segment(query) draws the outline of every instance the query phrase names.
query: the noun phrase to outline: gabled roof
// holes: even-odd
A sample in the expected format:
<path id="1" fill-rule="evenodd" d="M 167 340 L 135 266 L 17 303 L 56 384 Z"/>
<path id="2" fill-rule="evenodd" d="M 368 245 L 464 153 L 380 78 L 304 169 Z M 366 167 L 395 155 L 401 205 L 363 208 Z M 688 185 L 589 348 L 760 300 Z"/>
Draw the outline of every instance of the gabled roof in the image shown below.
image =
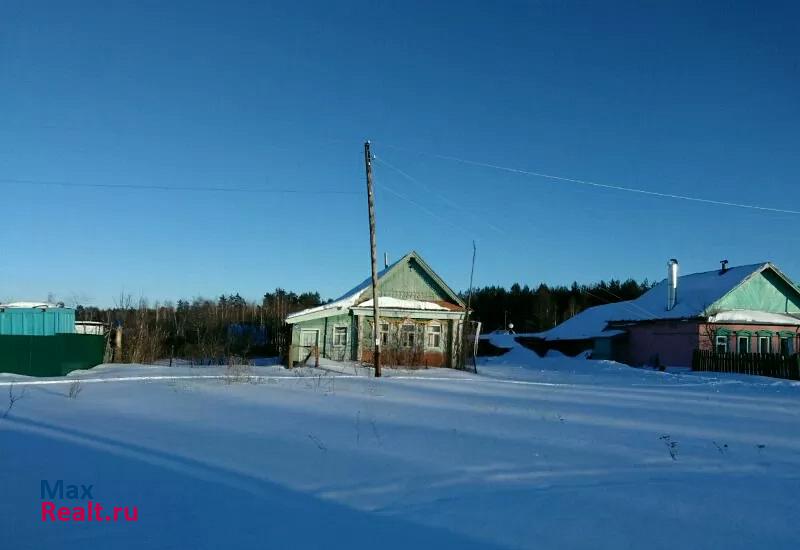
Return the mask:
<path id="1" fill-rule="evenodd" d="M 614 335 L 617 331 L 605 330 L 609 322 L 634 322 L 667 319 L 687 319 L 705 317 L 716 311 L 715 304 L 752 278 L 768 269 L 783 279 L 800 297 L 800 291 L 791 280 L 769 261 L 763 263 L 732 267 L 722 272 L 718 270 L 685 275 L 678 278 L 677 302 L 672 310 L 666 310 L 667 280 L 663 280 L 637 299 L 593 307 L 586 310 L 550 330 L 542 332 L 537 335 L 548 340 L 583 339 Z"/>
<path id="2" fill-rule="evenodd" d="M 700 317 L 717 302 L 752 277 L 768 268 L 772 268 L 779 273 L 769 262 L 727 268 L 724 273 L 718 270 L 685 275 L 678 277 L 677 302 L 672 310 L 666 310 L 667 286 L 666 278 L 637 299 L 626 302 L 631 307 L 618 311 L 617 321 L 634 321 L 658 319 L 677 319 Z"/>
<path id="3" fill-rule="evenodd" d="M 371 307 L 371 277 L 369 277 L 332 302 L 291 314 L 287 316 L 287 323 L 292 323 L 311 318 L 317 318 L 344 313 L 350 308 L 368 301 Z M 465 305 L 458 296 L 433 270 L 420 256 L 417 252 L 413 250 L 378 273 L 378 282 L 380 288 L 380 281 L 388 276 L 400 266 L 404 265 L 413 259 L 422 270 L 433 279 L 436 283 L 453 302 L 464 309 Z M 384 307 L 385 297 L 379 296 L 379 306 Z M 439 303 L 440 309 L 451 309 L 445 307 L 441 307 L 441 303 L 432 301 L 432 305 Z"/>

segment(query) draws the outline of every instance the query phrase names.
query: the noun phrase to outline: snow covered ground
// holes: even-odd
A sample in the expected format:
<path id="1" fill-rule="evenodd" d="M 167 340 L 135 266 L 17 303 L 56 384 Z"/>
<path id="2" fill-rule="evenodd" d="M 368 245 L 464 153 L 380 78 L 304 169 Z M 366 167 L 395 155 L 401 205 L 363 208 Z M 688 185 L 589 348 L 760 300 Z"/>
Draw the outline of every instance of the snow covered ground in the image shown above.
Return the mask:
<path id="1" fill-rule="evenodd" d="M 0 549 L 47 548 L 529 548 L 795 548 L 800 535 L 800 384 L 769 379 L 644 371 L 604 362 L 558 357 L 541 358 L 517 346 L 506 355 L 483 360 L 478 375 L 446 370 L 389 371 L 383 379 L 311 369 L 288 371 L 276 366 L 246 369 L 109 365 L 51 380 L 0 375 L 0 418 L 8 405 L 8 394 L 22 395 L 0 423 Z M 92 500 L 106 507 L 137 507 L 138 521 L 42 522 L 41 480 L 92 486 Z M 87 506 L 85 500 L 61 501 L 60 505 Z"/>

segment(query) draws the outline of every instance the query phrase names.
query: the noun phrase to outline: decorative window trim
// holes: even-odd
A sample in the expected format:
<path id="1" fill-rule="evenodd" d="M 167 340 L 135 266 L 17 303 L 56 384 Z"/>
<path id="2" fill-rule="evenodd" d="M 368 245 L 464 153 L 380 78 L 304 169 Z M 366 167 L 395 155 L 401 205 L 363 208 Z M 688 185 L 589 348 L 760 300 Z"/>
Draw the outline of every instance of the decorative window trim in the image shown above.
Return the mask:
<path id="1" fill-rule="evenodd" d="M 427 349 L 440 350 L 442 349 L 443 337 L 443 328 L 441 323 L 430 323 L 425 328 L 425 346 Z M 430 344 L 431 337 L 438 338 L 438 344 Z M 435 332 L 428 329 L 432 329 L 437 328 L 439 332 Z"/>
<path id="2" fill-rule="evenodd" d="M 719 346 L 724 345 L 725 350 L 721 353 L 727 353 L 729 349 L 729 338 L 727 334 L 717 334 L 715 338 L 714 345 L 714 351 L 719 353 Z"/>
<path id="3" fill-rule="evenodd" d="M 751 340 L 749 332 L 748 334 L 738 334 L 736 338 L 736 353 L 751 353 Z M 739 348 L 740 339 L 746 339 L 747 344 L 746 345 L 746 350 L 742 352 Z"/>
<path id="4" fill-rule="evenodd" d="M 400 332 L 400 345 L 404 348 L 413 348 L 417 345 L 416 341 L 417 335 L 417 327 L 415 323 L 406 321 L 400 325 L 399 334 Z M 411 337 L 409 341 L 409 336 Z"/>
<path id="5" fill-rule="evenodd" d="M 777 333 L 780 337 L 785 338 L 791 338 L 796 337 L 797 333 L 796 332 L 788 331 L 780 331 Z"/>
<path id="6" fill-rule="evenodd" d="M 759 335 L 757 344 L 758 354 L 767 354 L 772 353 L 772 344 L 771 339 L 772 341 L 771 335 L 767 336 L 768 335 Z M 766 342 L 766 350 L 762 350 L 762 342 Z"/>
<path id="7" fill-rule="evenodd" d="M 720 328 L 716 329 L 715 334 L 717 336 L 730 336 L 733 332 L 728 329 L 724 328 Z"/>
<path id="8" fill-rule="evenodd" d="M 769 330 L 759 330 L 758 329 L 757 334 L 759 337 L 769 336 L 770 337 L 774 335 L 774 332 Z"/>
<path id="9" fill-rule="evenodd" d="M 749 337 L 753 335 L 752 331 L 748 330 L 738 330 L 740 331 L 736 331 L 736 333 L 737 337 Z"/>

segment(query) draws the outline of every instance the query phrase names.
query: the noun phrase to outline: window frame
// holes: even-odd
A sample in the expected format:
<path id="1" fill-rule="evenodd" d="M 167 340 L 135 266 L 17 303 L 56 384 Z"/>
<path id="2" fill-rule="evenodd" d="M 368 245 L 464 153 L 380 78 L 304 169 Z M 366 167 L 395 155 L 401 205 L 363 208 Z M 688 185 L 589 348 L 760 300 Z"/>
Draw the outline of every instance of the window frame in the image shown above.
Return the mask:
<path id="1" fill-rule="evenodd" d="M 737 345 L 736 346 L 736 353 L 750 353 L 750 349 L 751 345 L 750 340 L 751 339 L 750 335 L 738 335 L 736 338 Z M 745 350 L 742 352 L 740 344 L 744 340 L 746 343 Z"/>
<path id="2" fill-rule="evenodd" d="M 333 347 L 345 347 L 348 345 L 349 335 L 348 336 L 349 331 L 347 325 L 334 325 L 333 330 Z M 340 336 L 343 336 L 343 341 L 338 341 Z"/>
<path id="3" fill-rule="evenodd" d="M 382 346 L 389 346 L 390 327 L 390 323 L 386 322 L 387 323 L 381 322 L 379 325 L 379 338 Z"/>
<path id="4" fill-rule="evenodd" d="M 436 350 L 442 350 L 443 332 L 443 328 L 441 323 L 432 323 L 426 326 L 425 335 L 425 340 L 426 348 Z M 432 337 L 439 341 L 435 345 L 431 343 L 431 337 Z M 429 329 L 438 329 L 437 333 Z"/>
<path id="5" fill-rule="evenodd" d="M 794 336 L 784 335 L 779 337 L 780 341 L 779 345 L 780 353 L 783 355 L 789 356 L 794 354 Z M 786 344 L 784 352 L 784 343 Z"/>
<path id="6" fill-rule="evenodd" d="M 758 338 L 758 354 L 767 354 L 771 353 L 771 336 L 759 335 Z M 762 342 L 766 342 L 766 352 L 762 347 Z"/>
<path id="7" fill-rule="evenodd" d="M 417 328 L 416 324 L 407 322 L 400 325 L 400 344 L 402 348 L 406 348 L 410 349 L 415 347 L 416 343 L 416 338 Z"/>
<path id="8" fill-rule="evenodd" d="M 729 349 L 729 339 L 728 335 L 719 334 L 715 336 L 714 348 L 715 353 L 727 353 Z M 724 350 L 720 352 L 720 346 L 724 346 Z"/>

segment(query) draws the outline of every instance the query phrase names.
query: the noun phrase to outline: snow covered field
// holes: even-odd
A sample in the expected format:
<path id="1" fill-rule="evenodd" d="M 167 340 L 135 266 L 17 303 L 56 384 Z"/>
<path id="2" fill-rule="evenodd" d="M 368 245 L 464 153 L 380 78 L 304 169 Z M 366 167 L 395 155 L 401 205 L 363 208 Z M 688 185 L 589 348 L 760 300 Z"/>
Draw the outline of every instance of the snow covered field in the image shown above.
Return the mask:
<path id="1" fill-rule="evenodd" d="M 24 394 L 0 422 L 0 548 L 281 548 L 722 548 L 796 548 L 800 535 L 800 385 L 772 379 L 650 372 L 605 363 L 559 357 L 540 359 L 521 347 L 484 361 L 478 375 L 445 370 L 390 372 L 383 380 L 304 369 L 290 372 L 277 367 L 255 367 L 231 377 L 224 368 L 108 365 L 54 382 L 0 375 L 0 417 L 8 405 L 8 392 Z M 92 486 L 92 500 L 106 507 L 137 507 L 138 521 L 42 522 L 41 480 Z M 73 380 L 83 379 L 77 398 L 68 397 Z M 86 507 L 85 500 L 59 503 Z"/>

